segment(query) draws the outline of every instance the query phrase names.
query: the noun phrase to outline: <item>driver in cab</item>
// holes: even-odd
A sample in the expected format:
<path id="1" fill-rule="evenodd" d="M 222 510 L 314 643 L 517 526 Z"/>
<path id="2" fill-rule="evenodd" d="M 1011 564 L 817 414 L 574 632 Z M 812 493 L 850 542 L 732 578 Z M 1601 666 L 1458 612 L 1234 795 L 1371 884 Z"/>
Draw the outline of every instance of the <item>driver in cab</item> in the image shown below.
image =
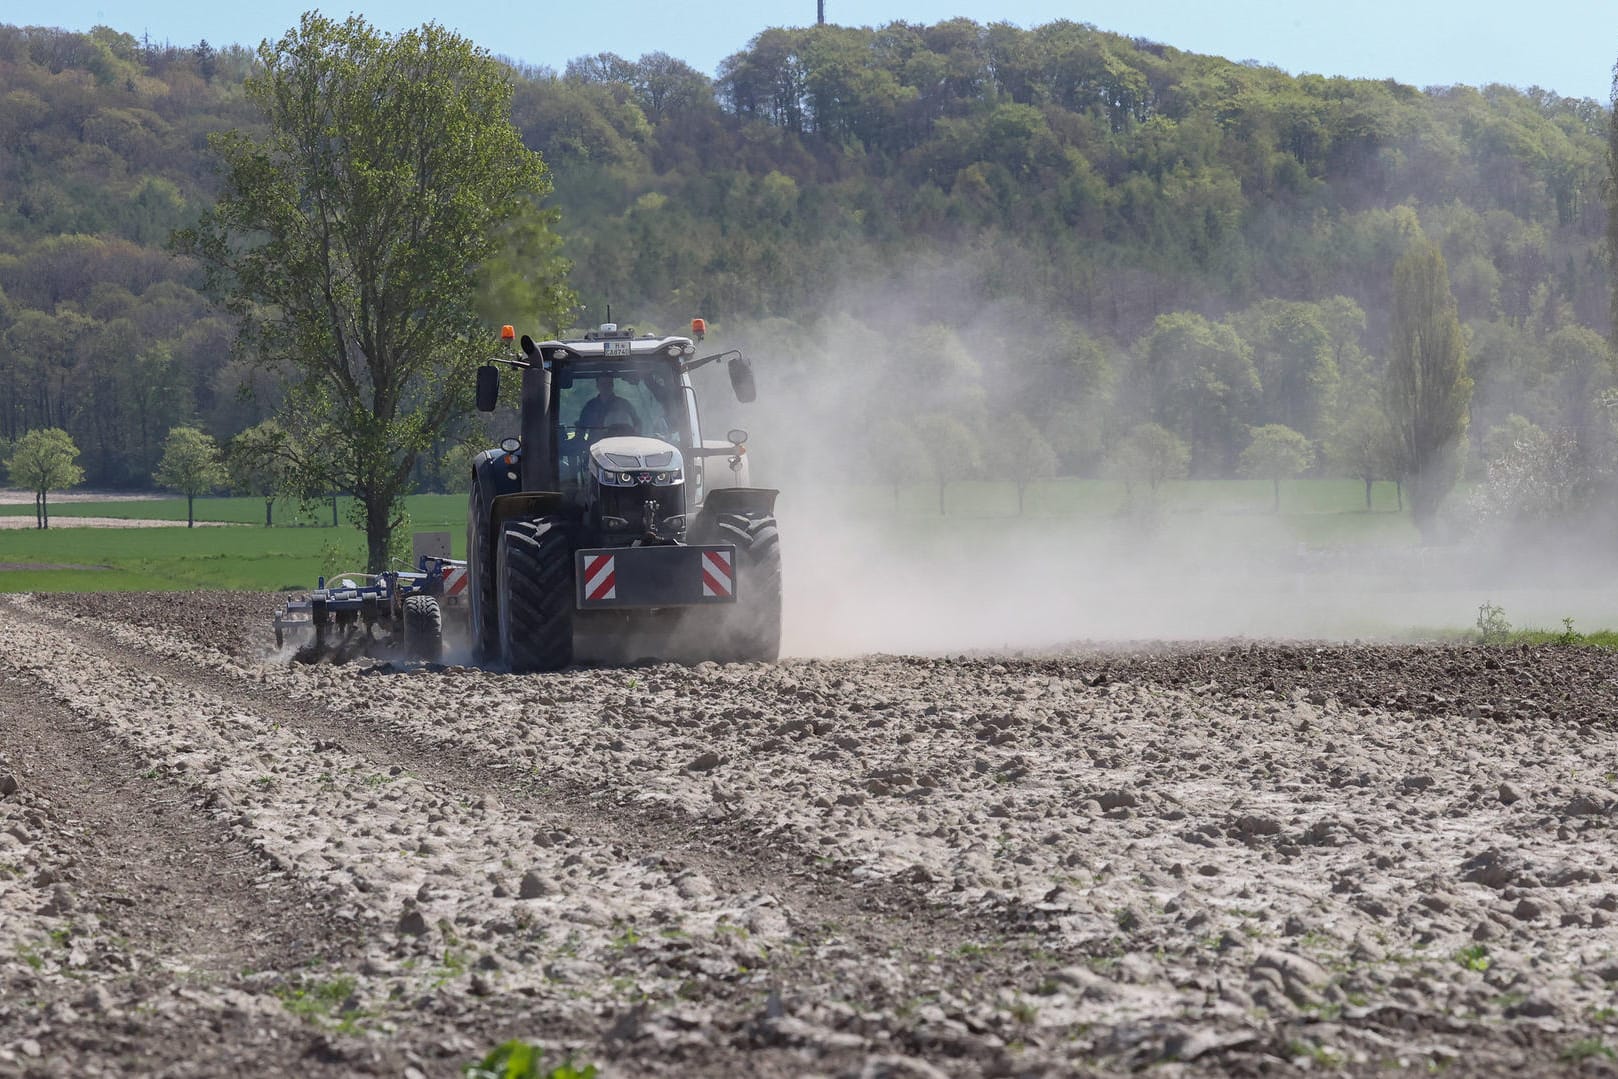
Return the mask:
<path id="1" fill-rule="evenodd" d="M 614 376 L 601 376 L 596 379 L 597 395 L 583 406 L 579 415 L 576 429 L 583 438 L 592 441 L 615 435 L 633 435 L 640 431 L 639 417 L 628 401 L 616 395 Z"/>

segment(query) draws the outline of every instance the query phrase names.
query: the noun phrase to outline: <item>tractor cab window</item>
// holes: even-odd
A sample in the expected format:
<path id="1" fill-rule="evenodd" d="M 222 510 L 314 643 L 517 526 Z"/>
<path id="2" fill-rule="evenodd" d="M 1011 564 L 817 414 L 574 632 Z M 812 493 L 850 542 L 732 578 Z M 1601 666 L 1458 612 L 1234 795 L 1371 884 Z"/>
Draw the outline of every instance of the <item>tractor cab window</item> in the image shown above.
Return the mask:
<path id="1" fill-rule="evenodd" d="M 553 375 L 558 454 L 565 479 L 586 468 L 589 445 L 606 437 L 639 436 L 662 439 L 683 451 L 690 445 L 685 408 L 676 365 L 646 362 L 631 363 L 620 360 L 611 364 L 591 362 L 570 364 Z"/>

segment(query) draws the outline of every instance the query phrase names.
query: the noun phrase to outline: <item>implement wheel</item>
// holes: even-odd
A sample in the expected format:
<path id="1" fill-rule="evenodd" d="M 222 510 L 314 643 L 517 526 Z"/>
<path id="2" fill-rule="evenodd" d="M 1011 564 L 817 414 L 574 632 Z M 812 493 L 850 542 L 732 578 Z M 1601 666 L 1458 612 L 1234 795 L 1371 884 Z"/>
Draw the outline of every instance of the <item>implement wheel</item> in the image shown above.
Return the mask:
<path id="1" fill-rule="evenodd" d="M 403 607 L 403 641 L 406 654 L 411 658 L 432 662 L 438 661 L 442 657 L 443 643 L 442 612 L 437 600 L 434 596 L 418 595 L 406 597 Z"/>
<path id="2" fill-rule="evenodd" d="M 506 522 L 499 539 L 497 558 L 499 607 L 498 620 L 499 649 L 508 668 L 515 673 L 558 670 L 573 662 L 574 564 L 575 542 L 571 527 L 562 521 L 543 519 Z"/>

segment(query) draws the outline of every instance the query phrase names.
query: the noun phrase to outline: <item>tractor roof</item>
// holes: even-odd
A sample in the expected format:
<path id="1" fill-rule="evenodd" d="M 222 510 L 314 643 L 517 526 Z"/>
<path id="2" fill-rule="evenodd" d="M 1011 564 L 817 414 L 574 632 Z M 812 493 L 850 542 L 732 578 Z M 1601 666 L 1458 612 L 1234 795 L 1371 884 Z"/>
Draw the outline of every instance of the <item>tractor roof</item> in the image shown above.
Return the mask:
<path id="1" fill-rule="evenodd" d="M 552 363 L 583 359 L 630 357 L 661 357 L 677 361 L 685 360 L 695 354 L 695 346 L 689 338 L 681 336 L 655 337 L 649 334 L 637 337 L 591 333 L 580 339 L 541 341 L 536 347 Z"/>

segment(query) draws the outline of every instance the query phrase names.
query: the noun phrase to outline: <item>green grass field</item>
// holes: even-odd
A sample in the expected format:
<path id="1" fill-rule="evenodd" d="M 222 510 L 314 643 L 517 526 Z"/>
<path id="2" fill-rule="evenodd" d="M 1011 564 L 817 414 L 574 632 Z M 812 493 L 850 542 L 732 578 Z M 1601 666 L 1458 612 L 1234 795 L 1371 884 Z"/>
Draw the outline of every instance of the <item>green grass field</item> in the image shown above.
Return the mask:
<path id="1" fill-rule="evenodd" d="M 347 499 L 339 500 L 340 527 L 332 528 L 329 502 L 315 517 L 319 523 L 292 524 L 300 518 L 295 505 L 277 506 L 277 527 L 263 528 L 263 500 L 250 498 L 197 499 L 196 516 L 199 521 L 231 522 L 229 527 L 185 528 L 185 499 L 65 504 L 52 509 L 53 528 L 0 529 L 0 565 L 67 565 L 105 568 L 81 569 L 7 569 L 0 572 L 0 592 L 192 589 L 196 588 L 270 590 L 312 587 L 321 573 L 364 569 L 364 535 L 346 521 Z M 462 496 L 425 495 L 410 498 L 411 530 L 450 531 L 458 557 L 464 545 L 466 499 Z M 103 528 L 73 527 L 74 516 L 179 521 L 178 527 Z M 32 503 L 0 508 L 5 514 L 33 517 Z"/>
<path id="2" fill-rule="evenodd" d="M 268 590 L 311 587 L 319 574 L 363 568 L 363 534 L 348 524 L 349 498 L 339 499 L 339 527 L 331 527 L 331 503 L 308 507 L 281 501 L 274 508 L 275 527 L 263 528 L 264 502 L 255 498 L 201 498 L 194 505 L 198 521 L 225 522 L 231 527 L 73 528 L 76 516 L 185 522 L 187 505 L 182 497 L 123 501 L 60 503 L 52 507 L 52 529 L 0 529 L 0 564 L 20 567 L 0 571 L 0 591 L 82 591 L 210 588 Z M 1166 485 L 1159 496 L 1166 527 L 1212 537 L 1262 532 L 1275 547 L 1412 543 L 1416 536 L 1407 514 L 1396 512 L 1392 485 L 1377 485 L 1371 511 L 1365 511 L 1363 487 L 1355 481 L 1305 480 L 1283 484 L 1281 513 L 1272 514 L 1270 485 L 1263 481 L 1185 481 Z M 923 483 L 893 487 L 863 486 L 834 492 L 839 514 L 884 519 L 920 540 L 1026 528 L 1041 535 L 1088 536 L 1123 512 L 1127 501 L 1121 485 L 1107 481 L 1063 479 L 1031 485 L 1025 496 L 1025 515 L 1018 519 L 1015 487 L 1005 483 L 963 482 L 946 487 L 947 534 L 934 527 L 939 520 L 937 485 Z M 417 495 L 408 499 L 409 531 L 450 531 L 456 556 L 463 557 L 466 503 L 463 495 Z M 32 517 L 32 503 L 0 505 L 0 515 Z M 34 569 L 39 565 L 102 567 L 82 569 Z"/>

